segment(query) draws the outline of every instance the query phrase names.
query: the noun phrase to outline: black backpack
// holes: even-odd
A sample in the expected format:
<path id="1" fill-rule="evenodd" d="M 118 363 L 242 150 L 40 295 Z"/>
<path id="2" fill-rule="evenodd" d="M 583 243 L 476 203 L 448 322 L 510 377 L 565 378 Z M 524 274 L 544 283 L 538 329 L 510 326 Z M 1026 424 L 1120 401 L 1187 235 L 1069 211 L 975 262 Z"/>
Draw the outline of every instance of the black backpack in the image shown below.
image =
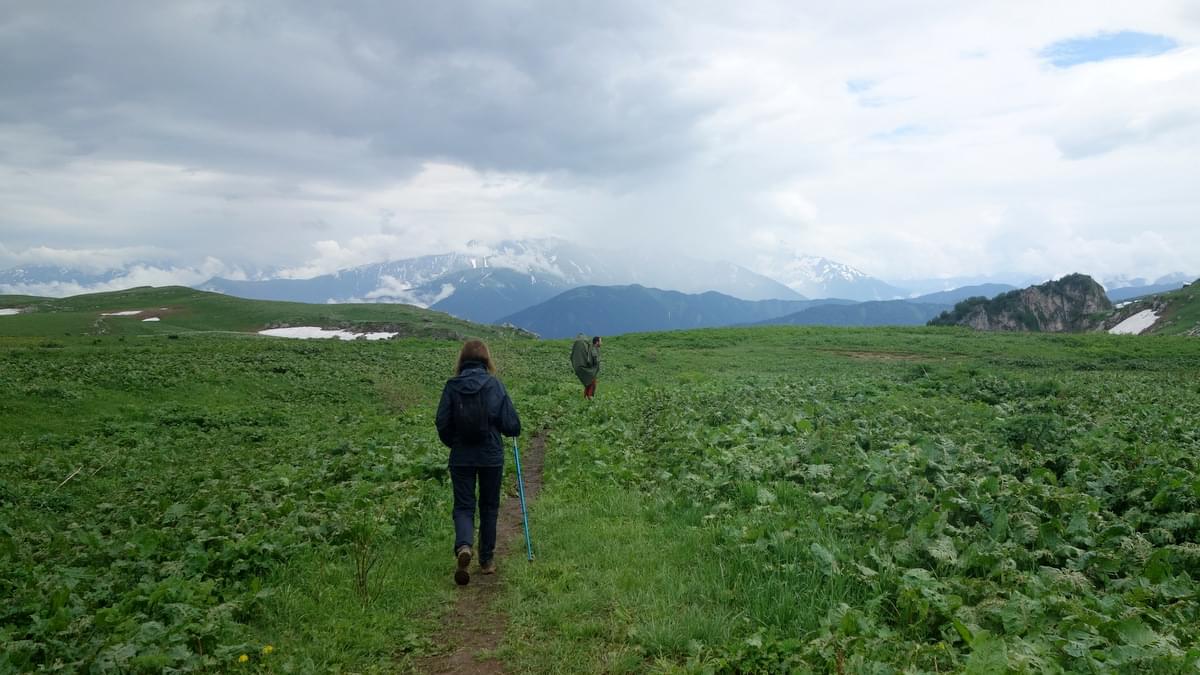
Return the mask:
<path id="1" fill-rule="evenodd" d="M 455 393 L 452 410 L 453 414 L 453 428 L 460 441 L 466 444 L 477 445 L 484 443 L 488 438 L 491 430 L 490 417 L 488 412 L 483 388 L 471 394 Z"/>

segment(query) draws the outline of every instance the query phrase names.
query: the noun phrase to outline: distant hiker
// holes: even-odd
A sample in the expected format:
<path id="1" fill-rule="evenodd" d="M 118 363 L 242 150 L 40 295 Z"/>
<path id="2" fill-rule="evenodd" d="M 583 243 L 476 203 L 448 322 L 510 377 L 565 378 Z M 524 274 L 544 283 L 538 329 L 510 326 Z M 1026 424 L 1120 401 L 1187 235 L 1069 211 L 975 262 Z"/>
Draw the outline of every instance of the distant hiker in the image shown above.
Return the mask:
<path id="1" fill-rule="evenodd" d="M 458 564 L 454 577 L 459 586 L 470 582 L 468 567 L 471 562 L 476 504 L 476 483 L 478 483 L 479 523 L 479 561 L 481 574 L 495 574 L 494 557 L 504 455 L 502 436 L 518 437 L 521 430 L 519 417 L 504 386 L 494 375 L 495 369 L 486 343 L 471 339 L 463 345 L 456 366 L 456 376 L 446 381 L 436 415 L 436 425 L 441 441 L 450 448 L 449 467 L 453 487 L 455 539 L 454 552 Z"/>
<path id="2" fill-rule="evenodd" d="M 594 336 L 589 344 L 586 335 L 579 333 L 573 345 L 571 355 L 571 364 L 576 375 L 584 387 L 584 397 L 590 400 L 594 397 L 597 377 L 600 369 L 600 348 L 602 341 L 601 336 Z"/>

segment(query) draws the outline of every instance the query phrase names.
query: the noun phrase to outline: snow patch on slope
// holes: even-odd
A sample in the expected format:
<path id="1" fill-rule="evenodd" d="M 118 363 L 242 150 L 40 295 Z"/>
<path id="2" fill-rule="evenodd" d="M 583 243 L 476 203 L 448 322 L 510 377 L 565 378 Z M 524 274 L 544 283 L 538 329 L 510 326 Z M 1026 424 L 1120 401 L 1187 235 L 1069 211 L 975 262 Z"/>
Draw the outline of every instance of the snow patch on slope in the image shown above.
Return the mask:
<path id="1" fill-rule="evenodd" d="M 1107 331 L 1112 334 L 1119 334 L 1138 335 L 1148 329 L 1157 321 L 1159 317 L 1153 310 L 1148 309 L 1137 313 L 1129 317 Z"/>
<path id="2" fill-rule="evenodd" d="M 353 340 L 361 338 L 368 340 L 378 340 L 391 338 L 398 334 L 394 332 L 379 332 L 355 333 L 348 331 L 333 329 L 328 329 L 317 327 L 306 326 L 302 327 L 275 328 L 258 331 L 258 334 L 268 336 L 301 339 L 319 339 L 336 338 L 342 340 Z"/>

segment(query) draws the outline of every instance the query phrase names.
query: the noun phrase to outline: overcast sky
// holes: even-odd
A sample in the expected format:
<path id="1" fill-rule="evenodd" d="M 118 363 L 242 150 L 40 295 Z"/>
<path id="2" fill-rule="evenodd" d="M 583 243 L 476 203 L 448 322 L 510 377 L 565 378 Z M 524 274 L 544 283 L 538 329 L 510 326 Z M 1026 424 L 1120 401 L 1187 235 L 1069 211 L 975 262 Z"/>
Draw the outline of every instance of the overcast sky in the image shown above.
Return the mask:
<path id="1" fill-rule="evenodd" d="M 0 2 L 0 268 L 44 262 L 99 267 L 146 259 L 227 274 L 238 268 L 283 267 L 300 274 L 461 248 L 466 241 L 553 235 L 608 246 L 639 246 L 748 263 L 766 251 L 827 256 L 886 279 L 979 275 L 1048 277 L 1076 270 L 1103 276 L 1200 272 L 1200 2 L 1174 2 L 711 2 L 160 2 Z"/>

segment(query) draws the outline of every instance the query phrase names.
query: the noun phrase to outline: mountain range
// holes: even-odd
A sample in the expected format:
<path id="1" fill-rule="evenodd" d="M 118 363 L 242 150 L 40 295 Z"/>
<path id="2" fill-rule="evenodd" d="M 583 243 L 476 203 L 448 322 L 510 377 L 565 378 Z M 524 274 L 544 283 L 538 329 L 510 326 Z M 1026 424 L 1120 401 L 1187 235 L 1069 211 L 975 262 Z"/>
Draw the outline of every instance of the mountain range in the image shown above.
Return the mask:
<path id="1" fill-rule="evenodd" d="M 587 285 L 641 284 L 687 292 L 716 291 L 747 300 L 783 299 L 800 300 L 803 296 L 780 282 L 729 262 L 699 260 L 680 255 L 660 256 L 644 250 L 615 251 L 587 248 L 557 238 L 503 242 L 493 247 L 470 244 L 473 253 L 452 253 L 370 264 L 307 279 L 271 279 L 248 281 L 212 278 L 198 288 L 251 298 L 308 302 L 401 302 L 446 311 L 470 320 L 488 322 L 546 300 L 564 290 Z"/>
<path id="2" fill-rule="evenodd" d="M 782 250 L 756 260 L 755 271 L 729 262 L 701 260 L 643 249 L 611 250 L 550 238 L 483 244 L 471 241 L 458 251 L 363 265 L 309 278 L 283 278 L 278 270 L 250 280 L 213 277 L 195 287 L 242 298 L 320 303 L 400 303 L 438 310 L 478 323 L 510 322 L 550 337 L 590 330 L 600 334 L 734 324 L 777 323 L 849 325 L 920 325 L 968 297 L 992 298 L 1017 287 L 982 277 L 955 279 L 914 279 L 896 286 L 838 262 Z M 126 281 L 156 284 L 155 277 L 131 272 L 168 267 L 143 262 L 104 272 L 82 272 L 63 267 L 37 266 L 0 271 L 0 292 L 40 295 L 63 295 L 116 287 Z M 1180 287 L 1186 275 L 1172 275 L 1153 280 L 1118 278 L 1106 280 L 1110 299 L 1117 301 Z M 983 283 L 950 286 L 972 278 Z"/>
<path id="3" fill-rule="evenodd" d="M 963 286 L 949 290 L 932 292 L 909 299 L 910 302 L 930 304 L 942 304 L 951 305 L 971 297 L 980 297 L 991 298 L 998 295 L 1018 288 L 1009 284 L 993 283 L 984 284 Z"/>
<path id="4" fill-rule="evenodd" d="M 739 265 L 641 249 L 619 251 L 585 246 L 559 239 L 551 238 L 504 242 L 490 246 L 471 241 L 460 251 L 363 265 L 309 278 L 283 278 L 279 271 L 254 279 L 213 277 L 194 286 L 200 289 L 251 299 L 325 303 L 368 302 L 401 303 L 440 310 L 471 321 L 489 323 L 543 302 L 576 287 L 638 285 L 694 294 L 712 291 L 746 301 L 778 300 L 797 301 L 807 298 L 798 288 L 821 298 L 836 297 L 848 301 L 900 296 L 904 292 L 843 264 L 821 258 L 778 254 L 771 264 L 786 275 L 786 284 Z M 0 292 L 57 295 L 84 292 L 89 284 L 103 284 L 109 289 L 136 265 L 98 275 L 81 274 L 69 269 L 29 268 L 0 272 Z M 774 314 L 734 314 L 737 322 L 759 321 Z"/>
<path id="5" fill-rule="evenodd" d="M 276 279 L 249 281 L 214 278 L 199 285 L 200 289 L 251 299 L 319 303 L 402 303 L 446 312 L 471 321 L 489 323 L 506 314 L 548 299 L 573 286 L 558 276 L 523 272 L 504 267 L 469 266 L 455 269 L 454 254 L 363 266 L 309 279 Z M 479 259 L 467 259 L 465 264 L 478 263 Z"/>
<path id="6" fill-rule="evenodd" d="M 560 338 L 573 336 L 581 332 L 590 335 L 613 335 L 625 333 L 688 329 L 753 323 L 827 303 L 853 303 L 845 300 L 744 300 L 713 291 L 695 294 L 645 287 L 637 284 L 624 286 L 585 286 L 571 289 L 545 302 L 504 317 L 498 323 L 510 324 L 533 332 L 545 338 Z"/>
<path id="7" fill-rule="evenodd" d="M 1106 294 L 1112 302 L 1122 302 L 1141 297 L 1155 294 L 1177 290 L 1187 285 L 1185 281 L 1172 281 L 1172 282 L 1148 284 L 1143 286 L 1134 286 L 1117 288 L 1106 290 Z"/>
<path id="8" fill-rule="evenodd" d="M 935 304 L 903 300 L 889 300 L 842 304 L 827 304 L 803 309 L 794 313 L 759 322 L 760 325 L 818 325 L 841 326 L 882 326 L 923 325 L 951 307 L 947 304 Z"/>
<path id="9" fill-rule="evenodd" d="M 45 265 L 29 266 L 0 270 L 0 293 L 23 294 L 52 297 L 57 296 L 64 296 L 95 289 L 99 290 L 128 275 L 130 266 L 99 271 L 91 271 L 59 266 Z"/>
<path id="10" fill-rule="evenodd" d="M 869 301 L 861 302 L 845 299 L 829 299 L 792 301 L 772 300 L 748 301 L 715 292 L 689 294 L 635 285 L 622 286 L 588 286 L 571 289 L 542 303 L 522 310 L 498 320 L 550 338 L 570 337 L 580 332 L 601 335 L 735 325 L 825 325 L 848 326 L 922 325 L 952 307 L 955 302 L 994 290 L 1000 292 L 1012 288 L 1001 285 L 975 286 L 935 293 L 906 300 Z"/>

